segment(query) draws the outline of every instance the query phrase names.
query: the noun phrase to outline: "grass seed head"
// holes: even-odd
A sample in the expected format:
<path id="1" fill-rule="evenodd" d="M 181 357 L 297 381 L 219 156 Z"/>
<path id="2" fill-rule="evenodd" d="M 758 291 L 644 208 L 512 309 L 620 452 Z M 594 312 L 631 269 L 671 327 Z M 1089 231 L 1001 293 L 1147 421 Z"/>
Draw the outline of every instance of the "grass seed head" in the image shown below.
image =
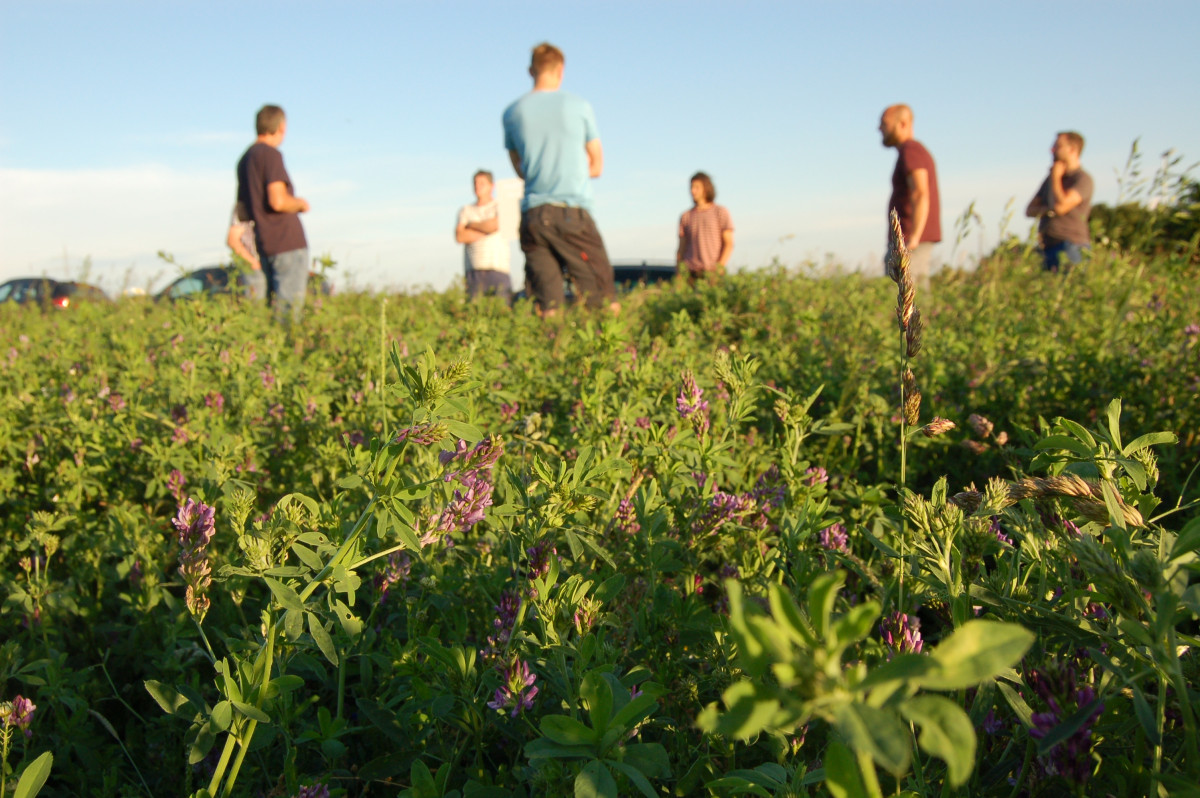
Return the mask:
<path id="1" fill-rule="evenodd" d="M 935 417 L 931 422 L 923 427 L 921 431 L 923 435 L 930 438 L 938 436 L 955 429 L 956 424 L 950 420 L 940 417 Z"/>

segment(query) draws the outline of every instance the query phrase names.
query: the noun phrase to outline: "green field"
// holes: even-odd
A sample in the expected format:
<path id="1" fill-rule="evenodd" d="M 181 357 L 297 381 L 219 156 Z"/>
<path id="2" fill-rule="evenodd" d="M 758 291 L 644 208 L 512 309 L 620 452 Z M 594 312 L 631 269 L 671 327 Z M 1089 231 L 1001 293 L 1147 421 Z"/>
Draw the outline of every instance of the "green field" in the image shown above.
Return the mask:
<path id="1" fill-rule="evenodd" d="M 1186 795 L 1200 780 L 1196 719 L 1200 525 L 1200 266 L 1167 257 L 1137 260 L 1098 251 L 1086 266 L 1061 277 L 1040 273 L 1036 254 L 1016 247 L 969 272 L 944 272 L 914 298 L 924 325 L 919 345 L 897 329 L 897 284 L 856 274 L 815 277 L 781 269 L 735 274 L 712 286 L 665 285 L 629 294 L 619 318 L 576 312 L 541 322 L 527 305 L 466 305 L 460 292 L 322 297 L 290 332 L 272 324 L 267 309 L 231 300 L 164 305 L 132 300 L 53 313 L 0 305 L 0 569 L 0 701 L 33 700 L 33 719 L 4 708 L 6 783 L 30 790 L 54 754 L 42 795 L 324 795 L 487 796 Z M 938 418 L 956 425 L 934 436 L 921 432 Z"/>

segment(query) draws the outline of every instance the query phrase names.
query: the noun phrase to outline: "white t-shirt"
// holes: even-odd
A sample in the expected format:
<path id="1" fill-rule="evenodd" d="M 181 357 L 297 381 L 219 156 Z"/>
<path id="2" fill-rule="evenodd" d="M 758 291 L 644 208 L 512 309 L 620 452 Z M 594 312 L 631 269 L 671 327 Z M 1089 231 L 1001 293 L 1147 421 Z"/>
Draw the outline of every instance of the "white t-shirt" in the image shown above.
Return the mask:
<path id="1" fill-rule="evenodd" d="M 509 273 L 510 268 L 509 242 L 497 231 L 465 246 L 464 262 L 466 270 L 492 270 Z M 483 206 L 473 205 L 464 206 L 460 209 L 458 225 L 463 225 L 474 222 L 479 222 L 498 217 L 498 204 L 493 201 Z"/>

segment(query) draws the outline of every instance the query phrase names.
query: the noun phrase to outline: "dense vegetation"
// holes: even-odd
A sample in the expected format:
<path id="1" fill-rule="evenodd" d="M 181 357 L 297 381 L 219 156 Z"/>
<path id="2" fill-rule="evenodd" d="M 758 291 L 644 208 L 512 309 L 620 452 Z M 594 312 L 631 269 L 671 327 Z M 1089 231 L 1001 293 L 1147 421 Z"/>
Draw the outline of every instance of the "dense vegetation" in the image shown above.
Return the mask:
<path id="1" fill-rule="evenodd" d="M 55 756 L 44 794 L 113 796 L 190 794 L 479 796 L 916 794 L 975 795 L 1149 794 L 1186 789 L 1200 780 L 1196 737 L 1199 493 L 1192 477 L 1200 452 L 1200 275 L 1186 257 L 1130 260 L 1101 251 L 1066 277 L 1041 275 L 1032 256 L 1014 247 L 971 273 L 945 272 L 912 301 L 890 280 L 851 275 L 817 279 L 780 270 L 734 275 L 715 285 L 672 285 L 631 294 L 619 318 L 573 313 L 551 322 L 494 303 L 465 307 L 459 293 L 325 298 L 290 332 L 270 324 L 266 310 L 230 301 L 73 308 L 69 314 L 0 307 L 0 569 L 0 701 L 33 700 L 3 708 L 9 786 L 45 750 Z"/>

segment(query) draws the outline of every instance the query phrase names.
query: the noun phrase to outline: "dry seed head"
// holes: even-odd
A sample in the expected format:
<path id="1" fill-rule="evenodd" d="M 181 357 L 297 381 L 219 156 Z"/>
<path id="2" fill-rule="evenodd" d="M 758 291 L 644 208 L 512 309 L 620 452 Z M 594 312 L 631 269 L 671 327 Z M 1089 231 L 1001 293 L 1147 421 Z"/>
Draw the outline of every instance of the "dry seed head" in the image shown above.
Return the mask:
<path id="1" fill-rule="evenodd" d="M 940 417 L 935 417 L 931 422 L 923 427 L 921 431 L 924 436 L 932 438 L 952 430 L 956 427 L 955 423 L 947 419 Z"/>
<path id="2" fill-rule="evenodd" d="M 987 419 L 981 415 L 972 413 L 968 418 L 968 423 L 977 437 L 982 438 L 986 438 L 991 435 L 994 425 Z"/>
<path id="3" fill-rule="evenodd" d="M 1103 490 L 1099 482 L 1089 481 L 1070 473 L 1043 478 L 1024 478 L 1008 485 L 1008 505 L 1014 504 L 1023 499 L 1052 498 L 1057 497 L 1068 498 L 1077 512 L 1083 517 L 1103 524 L 1109 521 L 1107 506 L 1103 499 Z M 950 502 L 972 514 L 979 506 L 983 498 L 978 491 L 967 491 L 951 497 Z M 1131 526 L 1145 526 L 1145 521 L 1138 510 L 1129 506 L 1116 493 L 1116 500 L 1125 523 Z M 963 445 L 977 453 L 986 449 L 986 445 L 975 441 L 964 441 Z"/>
<path id="4" fill-rule="evenodd" d="M 907 356 L 910 358 L 916 357 L 922 349 L 922 334 L 924 326 L 919 309 L 914 309 L 913 315 L 909 325 L 905 332 L 906 338 Z"/>
<path id="5" fill-rule="evenodd" d="M 913 426 L 918 424 L 919 420 L 920 406 L 922 398 L 921 394 L 919 390 L 915 390 L 906 394 L 904 405 L 904 413 L 906 425 Z"/>
<path id="6" fill-rule="evenodd" d="M 888 247 L 888 252 L 885 262 L 887 276 L 895 282 L 900 283 L 902 275 L 908 272 L 908 253 L 898 216 L 894 208 L 890 213 L 890 225 Z"/>
<path id="7" fill-rule="evenodd" d="M 910 274 L 907 269 L 907 258 L 905 258 L 904 265 L 898 283 L 898 293 L 897 316 L 901 332 L 907 332 L 915 309 L 915 287 Z"/>

